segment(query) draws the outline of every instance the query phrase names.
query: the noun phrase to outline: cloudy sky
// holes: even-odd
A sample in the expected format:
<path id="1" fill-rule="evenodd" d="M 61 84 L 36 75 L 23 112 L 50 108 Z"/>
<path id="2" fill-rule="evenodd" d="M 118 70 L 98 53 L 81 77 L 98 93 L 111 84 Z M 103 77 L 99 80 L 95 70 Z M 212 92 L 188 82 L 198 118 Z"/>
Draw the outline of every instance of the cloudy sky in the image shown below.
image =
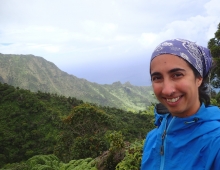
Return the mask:
<path id="1" fill-rule="evenodd" d="M 209 39 L 214 37 L 219 22 L 220 24 L 220 4 L 219 0 L 119 0 L 17 0 L 0 0 L 0 53 L 7 54 L 31 54 L 42 57 L 58 66 L 61 70 L 78 77 L 101 84 L 111 84 L 117 81 L 124 83 L 128 81 L 134 85 L 143 86 L 150 85 L 149 68 L 149 59 L 154 48 L 161 42 L 167 39 L 178 38 L 183 38 L 196 42 L 200 45 L 206 46 Z"/>

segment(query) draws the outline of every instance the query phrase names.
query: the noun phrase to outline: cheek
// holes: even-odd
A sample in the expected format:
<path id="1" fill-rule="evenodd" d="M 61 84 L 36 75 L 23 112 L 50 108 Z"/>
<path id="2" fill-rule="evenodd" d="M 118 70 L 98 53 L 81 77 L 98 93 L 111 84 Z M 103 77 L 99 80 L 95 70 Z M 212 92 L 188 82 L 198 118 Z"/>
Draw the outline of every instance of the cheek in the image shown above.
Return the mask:
<path id="1" fill-rule="evenodd" d="M 175 86 L 177 90 L 180 90 L 183 91 L 181 90 L 185 91 L 185 90 L 190 88 L 191 87 L 189 83 L 185 83 L 184 81 L 182 82 L 181 82 L 177 84 L 175 85 L 177 86 Z"/>
<path id="2" fill-rule="evenodd" d="M 152 84 L 153 90 L 156 96 L 162 91 L 162 88 L 160 84 Z"/>
<path id="3" fill-rule="evenodd" d="M 193 93 L 194 93 L 195 89 L 197 89 L 196 84 L 195 86 L 195 82 L 191 83 L 193 82 L 188 82 L 182 81 L 182 82 L 177 84 L 176 87 L 176 91 L 182 93 L 184 93 L 190 95 Z"/>

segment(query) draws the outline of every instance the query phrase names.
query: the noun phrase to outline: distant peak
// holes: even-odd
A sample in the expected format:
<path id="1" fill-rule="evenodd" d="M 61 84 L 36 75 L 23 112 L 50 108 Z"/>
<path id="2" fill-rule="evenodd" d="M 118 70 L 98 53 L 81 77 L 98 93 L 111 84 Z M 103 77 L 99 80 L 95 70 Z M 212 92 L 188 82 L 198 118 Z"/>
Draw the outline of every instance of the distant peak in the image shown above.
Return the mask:
<path id="1" fill-rule="evenodd" d="M 124 83 L 124 85 L 129 86 L 131 86 L 131 83 L 128 81 Z"/>
<path id="2" fill-rule="evenodd" d="M 111 85 L 122 85 L 120 81 L 116 81 L 118 82 L 115 82 Z"/>

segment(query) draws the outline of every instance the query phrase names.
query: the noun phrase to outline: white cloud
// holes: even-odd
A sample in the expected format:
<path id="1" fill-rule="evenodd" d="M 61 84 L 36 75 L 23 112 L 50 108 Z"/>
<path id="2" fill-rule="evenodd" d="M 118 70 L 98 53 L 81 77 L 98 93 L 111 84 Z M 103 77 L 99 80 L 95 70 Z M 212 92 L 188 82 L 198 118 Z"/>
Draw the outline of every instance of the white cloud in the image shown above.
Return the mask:
<path id="1" fill-rule="evenodd" d="M 141 45 L 145 48 L 147 48 L 151 47 L 150 50 L 151 48 L 153 47 L 151 46 L 155 44 L 157 39 L 158 39 L 158 35 L 154 33 L 142 33 L 140 38 L 139 41 Z"/>
<path id="2" fill-rule="evenodd" d="M 210 16 L 214 16 L 214 17 L 219 19 L 219 17 L 218 17 L 220 13 L 220 5 L 219 0 L 211 0 L 204 5 L 206 10 L 207 15 Z"/>
<path id="3" fill-rule="evenodd" d="M 214 33 L 217 29 L 217 25 L 220 21 L 220 15 L 216 15 L 220 13 L 220 4 L 215 1 L 217 0 L 213 0 L 203 5 L 204 6 L 206 11 L 206 15 L 200 15 L 192 16 L 184 20 L 175 20 L 167 24 L 163 28 L 160 32 L 154 33 L 143 33 L 141 39 L 146 41 L 141 41 L 141 45 L 147 46 L 150 44 L 154 43 L 154 45 L 167 39 L 178 38 L 182 38 L 191 40 L 196 42 L 201 45 L 206 46 L 210 38 L 214 37 Z M 213 6 L 217 7 L 215 12 L 211 11 L 213 10 Z"/>
<path id="4" fill-rule="evenodd" d="M 73 68 L 81 68 L 92 63 L 97 67 L 104 65 L 107 69 L 114 65 L 120 66 L 129 65 L 130 63 L 134 64 L 139 61 L 146 62 L 146 58 L 149 58 L 153 49 L 162 41 L 173 38 L 185 38 L 197 42 L 202 45 L 207 45 L 208 40 L 213 37 L 220 19 L 220 3 L 215 0 L 181 0 L 177 1 L 169 0 L 165 1 L 161 0 L 139 0 L 135 1 L 131 0 L 122 0 L 118 1 L 114 0 L 109 1 L 91 0 L 66 0 L 62 1 L 58 0 L 49 1 L 39 0 L 22 0 L 18 1 L 14 0 L 2 0 L 0 3 L 0 45 L 0 53 L 32 54 L 41 56 L 63 68 L 67 65 L 72 65 Z"/>

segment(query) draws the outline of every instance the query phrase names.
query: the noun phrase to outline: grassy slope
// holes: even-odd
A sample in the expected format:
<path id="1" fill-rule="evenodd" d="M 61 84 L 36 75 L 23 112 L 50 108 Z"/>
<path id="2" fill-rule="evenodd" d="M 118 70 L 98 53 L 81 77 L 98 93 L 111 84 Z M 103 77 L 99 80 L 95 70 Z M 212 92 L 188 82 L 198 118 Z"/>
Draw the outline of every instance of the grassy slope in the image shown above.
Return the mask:
<path id="1" fill-rule="evenodd" d="M 155 98 L 151 95 L 152 91 L 151 87 L 142 87 L 134 86 L 129 83 L 122 84 L 119 82 L 114 83 L 111 85 L 101 85 L 96 83 L 92 83 L 84 79 L 80 79 L 72 75 L 70 75 L 62 71 L 56 66 L 52 63 L 46 60 L 41 57 L 37 57 L 32 55 L 8 55 L 0 54 L 0 82 L 7 83 L 13 86 L 31 90 L 35 92 L 39 91 L 52 93 L 56 93 L 60 95 L 75 97 L 84 101 L 95 103 L 105 106 L 108 106 L 120 108 L 127 110 L 137 111 L 146 109 L 146 108 L 151 102 L 155 103 Z"/>

